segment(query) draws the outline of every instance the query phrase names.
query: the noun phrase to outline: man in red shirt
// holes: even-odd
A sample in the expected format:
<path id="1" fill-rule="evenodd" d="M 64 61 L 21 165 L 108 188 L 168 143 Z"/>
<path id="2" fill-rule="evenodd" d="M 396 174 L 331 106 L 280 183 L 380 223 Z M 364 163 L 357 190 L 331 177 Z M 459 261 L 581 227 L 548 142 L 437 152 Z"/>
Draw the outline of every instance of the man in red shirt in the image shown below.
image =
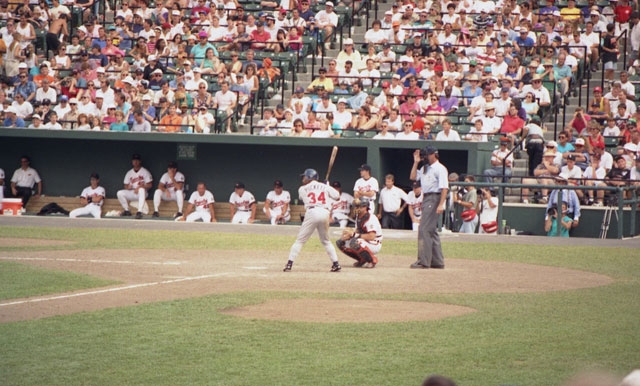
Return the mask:
<path id="1" fill-rule="evenodd" d="M 271 44 L 267 43 L 271 40 L 271 36 L 269 32 L 265 31 L 264 24 L 261 20 L 256 23 L 256 28 L 250 35 L 252 43 L 251 47 L 256 50 L 267 50 Z"/>
<path id="2" fill-rule="evenodd" d="M 629 22 L 630 16 L 632 11 L 632 7 L 630 5 L 628 0 L 620 0 L 614 9 L 615 17 L 615 21 L 620 24 L 624 24 Z M 620 29 L 623 30 L 623 26 L 620 26 Z"/>
<path id="3" fill-rule="evenodd" d="M 514 142 L 522 133 L 524 126 L 525 122 L 518 115 L 518 110 L 516 106 L 512 102 L 508 110 L 507 115 L 503 119 L 502 125 L 500 131 L 500 133 L 507 136 L 510 140 L 513 147 Z"/>

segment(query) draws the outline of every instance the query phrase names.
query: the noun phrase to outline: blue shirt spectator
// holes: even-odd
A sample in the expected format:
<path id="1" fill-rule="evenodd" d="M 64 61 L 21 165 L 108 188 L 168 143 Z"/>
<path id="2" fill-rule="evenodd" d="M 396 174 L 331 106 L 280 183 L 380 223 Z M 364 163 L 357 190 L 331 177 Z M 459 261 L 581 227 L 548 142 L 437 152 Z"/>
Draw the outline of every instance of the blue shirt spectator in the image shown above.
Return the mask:
<path id="1" fill-rule="evenodd" d="M 14 89 L 14 96 L 17 94 L 21 94 L 25 99 L 25 100 L 30 102 L 34 99 L 37 88 L 36 84 L 33 81 L 29 80 L 26 74 L 22 74 L 20 77 L 20 83 L 17 84 Z"/>

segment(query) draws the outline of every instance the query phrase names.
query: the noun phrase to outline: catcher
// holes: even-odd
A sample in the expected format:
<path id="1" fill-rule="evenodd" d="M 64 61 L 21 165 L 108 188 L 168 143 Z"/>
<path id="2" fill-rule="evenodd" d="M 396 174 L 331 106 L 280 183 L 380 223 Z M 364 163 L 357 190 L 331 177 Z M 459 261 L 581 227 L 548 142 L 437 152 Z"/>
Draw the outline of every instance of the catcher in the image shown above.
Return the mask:
<path id="1" fill-rule="evenodd" d="M 378 262 L 376 255 L 381 249 L 382 245 L 382 229 L 379 221 L 376 216 L 372 216 L 369 212 L 369 207 L 370 203 L 368 198 L 361 198 L 353 200 L 353 206 L 355 209 L 355 219 L 356 229 L 344 229 L 341 239 L 336 242 L 339 249 L 348 256 L 356 260 L 355 267 L 374 268 Z"/>

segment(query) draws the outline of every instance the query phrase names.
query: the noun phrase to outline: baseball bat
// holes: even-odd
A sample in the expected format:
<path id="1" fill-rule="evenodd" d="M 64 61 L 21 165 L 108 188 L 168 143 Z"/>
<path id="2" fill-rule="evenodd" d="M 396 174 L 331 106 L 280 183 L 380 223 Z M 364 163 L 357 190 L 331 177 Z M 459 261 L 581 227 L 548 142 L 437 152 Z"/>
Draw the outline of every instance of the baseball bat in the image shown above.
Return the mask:
<path id="1" fill-rule="evenodd" d="M 325 181 L 328 181 L 331 172 L 338 152 L 338 146 L 333 146 L 332 152 L 331 155 L 329 162 L 328 169 L 326 174 Z"/>

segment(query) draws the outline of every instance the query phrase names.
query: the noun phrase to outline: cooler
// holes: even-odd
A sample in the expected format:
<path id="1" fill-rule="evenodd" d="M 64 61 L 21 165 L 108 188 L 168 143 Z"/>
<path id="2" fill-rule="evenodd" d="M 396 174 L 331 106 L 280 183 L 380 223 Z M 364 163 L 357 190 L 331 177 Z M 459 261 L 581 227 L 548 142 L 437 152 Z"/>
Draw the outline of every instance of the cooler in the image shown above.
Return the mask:
<path id="1" fill-rule="evenodd" d="M 22 203 L 22 199 L 16 198 L 18 199 L 14 199 L 8 198 L 10 199 L 2 199 L 2 207 L 1 211 L 3 215 L 7 215 L 16 216 L 21 215 Z"/>

